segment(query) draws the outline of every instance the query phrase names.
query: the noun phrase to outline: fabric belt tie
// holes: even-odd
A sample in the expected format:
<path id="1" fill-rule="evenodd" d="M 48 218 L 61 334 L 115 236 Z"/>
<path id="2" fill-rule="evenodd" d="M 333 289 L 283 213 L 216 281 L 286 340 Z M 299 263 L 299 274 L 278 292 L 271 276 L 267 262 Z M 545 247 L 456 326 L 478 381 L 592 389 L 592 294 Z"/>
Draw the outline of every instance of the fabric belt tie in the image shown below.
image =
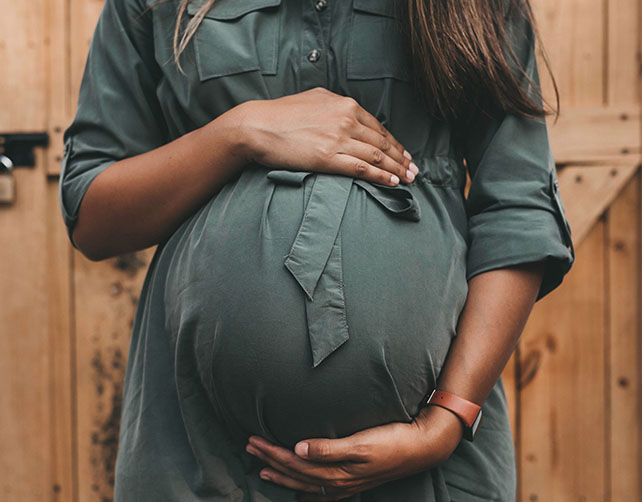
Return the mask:
<path id="1" fill-rule="evenodd" d="M 339 231 L 353 183 L 362 188 L 390 213 L 400 218 L 412 221 L 420 221 L 420 208 L 415 197 L 407 187 L 400 185 L 393 187 L 341 175 L 281 170 L 268 171 L 267 177 L 275 182 L 301 187 L 305 178 L 311 175 L 315 177 L 310 195 L 306 204 L 302 220 L 291 248 L 285 257 L 284 265 L 294 277 L 306 295 L 306 309 L 309 338 L 313 357 L 313 367 L 317 366 L 349 338 L 343 289 L 341 232 Z"/>

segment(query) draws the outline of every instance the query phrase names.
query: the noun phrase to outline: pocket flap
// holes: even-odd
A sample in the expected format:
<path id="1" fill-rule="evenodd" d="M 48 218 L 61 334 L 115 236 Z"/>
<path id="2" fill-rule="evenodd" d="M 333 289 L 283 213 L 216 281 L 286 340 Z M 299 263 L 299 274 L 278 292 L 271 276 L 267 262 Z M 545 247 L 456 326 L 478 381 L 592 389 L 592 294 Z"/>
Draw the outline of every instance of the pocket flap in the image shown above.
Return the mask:
<path id="1" fill-rule="evenodd" d="M 282 0 L 215 0 L 210 9 L 205 13 L 205 17 L 213 19 L 224 20 L 231 20 L 256 10 L 280 5 Z M 195 15 L 202 6 L 207 3 L 207 0 L 190 0 L 186 10 L 188 15 Z"/>
<path id="2" fill-rule="evenodd" d="M 396 9 L 395 2 L 392 0 L 354 0 L 353 7 L 355 10 L 359 10 L 373 14 L 376 14 L 396 18 L 400 16 Z"/>

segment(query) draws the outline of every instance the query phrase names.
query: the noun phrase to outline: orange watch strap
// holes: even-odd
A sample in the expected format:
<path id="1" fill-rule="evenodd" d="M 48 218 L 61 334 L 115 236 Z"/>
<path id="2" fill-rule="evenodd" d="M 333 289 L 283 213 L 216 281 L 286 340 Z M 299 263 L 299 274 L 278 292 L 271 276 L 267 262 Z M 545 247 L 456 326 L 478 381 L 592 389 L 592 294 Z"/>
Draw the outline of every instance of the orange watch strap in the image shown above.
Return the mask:
<path id="1" fill-rule="evenodd" d="M 426 404 L 435 404 L 450 410 L 460 417 L 460 418 L 468 427 L 472 427 L 478 417 L 481 406 L 452 393 L 435 389 Z"/>

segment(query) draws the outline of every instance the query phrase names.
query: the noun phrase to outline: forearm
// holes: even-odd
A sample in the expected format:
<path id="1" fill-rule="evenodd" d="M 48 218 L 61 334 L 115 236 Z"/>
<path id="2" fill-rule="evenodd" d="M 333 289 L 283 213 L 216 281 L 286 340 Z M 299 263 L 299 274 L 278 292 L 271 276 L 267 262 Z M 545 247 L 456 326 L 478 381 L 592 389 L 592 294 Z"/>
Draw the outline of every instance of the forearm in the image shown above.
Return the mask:
<path id="1" fill-rule="evenodd" d="M 86 256 L 93 260 L 99 260 L 127 252 L 142 249 L 156 244 L 172 234 L 188 216 L 200 207 L 228 181 L 245 163 L 245 147 L 242 131 L 243 112 L 237 107 L 221 115 L 206 125 L 160 147 L 139 155 L 115 162 L 104 170 L 93 180 L 83 198 L 79 209 L 78 220 L 72 234 L 74 241 Z"/>
<path id="2" fill-rule="evenodd" d="M 534 304 L 541 281 L 544 263 L 536 262 L 508 268 L 494 270 L 479 274 L 470 280 L 467 299 L 459 320 L 457 331 L 437 383 L 438 389 L 454 393 L 479 405 L 485 401 L 501 374 L 514 350 Z M 428 406 L 422 410 L 416 418 L 417 424 L 433 437 L 437 437 L 444 451 L 452 451 L 463 437 L 463 427 L 459 419 L 451 412 L 436 406 Z"/>

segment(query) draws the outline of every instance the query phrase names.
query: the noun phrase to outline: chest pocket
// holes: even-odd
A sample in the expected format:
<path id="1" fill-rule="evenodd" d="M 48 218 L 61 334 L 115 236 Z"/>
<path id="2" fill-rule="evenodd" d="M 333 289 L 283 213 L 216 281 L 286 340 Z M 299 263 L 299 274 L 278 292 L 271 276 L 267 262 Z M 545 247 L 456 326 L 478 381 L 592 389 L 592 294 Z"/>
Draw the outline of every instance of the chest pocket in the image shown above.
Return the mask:
<path id="1" fill-rule="evenodd" d="M 400 26 L 401 20 L 395 9 L 394 0 L 353 0 L 352 22 L 348 42 L 346 75 L 348 79 L 363 80 L 389 77 L 405 81 L 411 81 L 410 66 L 410 58 L 406 47 L 405 38 Z"/>
<path id="2" fill-rule="evenodd" d="M 266 75 L 273 75 L 277 73 L 278 52 L 278 44 L 280 29 L 280 13 L 278 7 L 282 0 L 216 0 L 206 13 L 194 36 L 194 40 L 198 73 L 201 81 L 233 74 L 257 70 Z M 186 9 L 188 17 L 194 17 L 206 0 L 191 0 Z"/>

